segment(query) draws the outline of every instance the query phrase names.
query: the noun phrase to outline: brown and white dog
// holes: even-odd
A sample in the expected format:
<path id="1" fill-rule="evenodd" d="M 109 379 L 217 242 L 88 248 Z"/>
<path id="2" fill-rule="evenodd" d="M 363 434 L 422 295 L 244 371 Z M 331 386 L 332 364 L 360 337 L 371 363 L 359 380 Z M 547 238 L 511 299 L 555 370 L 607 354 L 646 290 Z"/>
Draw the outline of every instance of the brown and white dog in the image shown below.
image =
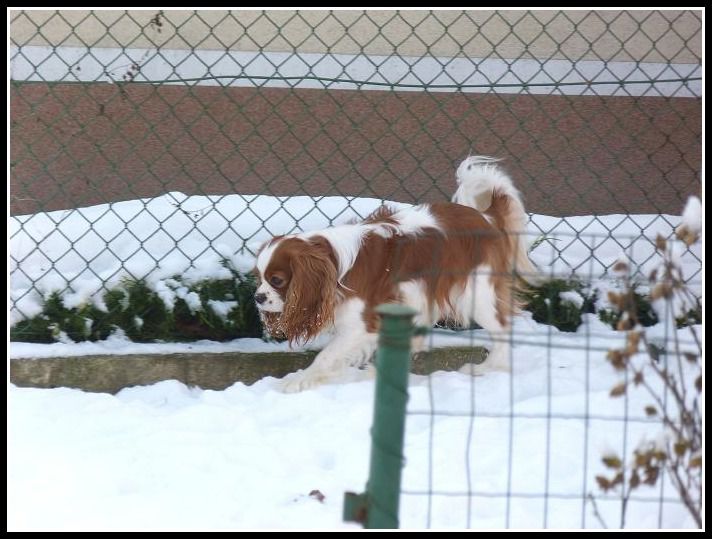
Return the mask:
<path id="1" fill-rule="evenodd" d="M 508 335 L 512 316 L 518 312 L 516 292 L 520 282 L 517 275 L 526 276 L 534 273 L 522 234 L 526 229 L 527 217 L 519 194 L 508 175 L 489 157 L 470 156 L 457 169 L 458 188 L 451 203 L 425 204 L 399 210 L 383 207 L 359 223 L 336 226 L 323 230 L 276 237 L 265 244 L 258 254 L 255 271 L 260 282 L 254 298 L 269 331 L 282 333 L 291 343 L 304 342 L 327 330 L 333 331 L 333 337 L 319 353 L 311 366 L 284 379 L 284 391 L 298 391 L 327 382 L 351 366 L 364 366 L 376 349 L 379 320 L 374 310 L 380 303 L 403 303 L 417 310 L 415 324 L 430 327 L 439 320 L 450 320 L 463 324 L 477 323 L 492 334 L 493 347 L 484 364 L 476 369 L 510 370 Z"/>

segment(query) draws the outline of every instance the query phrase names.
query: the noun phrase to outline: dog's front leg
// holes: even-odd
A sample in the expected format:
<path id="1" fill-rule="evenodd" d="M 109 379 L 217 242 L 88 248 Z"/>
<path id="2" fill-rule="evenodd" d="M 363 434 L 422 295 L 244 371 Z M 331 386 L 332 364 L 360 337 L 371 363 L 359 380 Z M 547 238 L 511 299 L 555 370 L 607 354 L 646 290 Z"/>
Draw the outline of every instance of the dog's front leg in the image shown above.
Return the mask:
<path id="1" fill-rule="evenodd" d="M 367 364 L 375 352 L 377 345 L 377 333 L 369 332 L 363 317 L 364 303 L 359 299 L 353 298 L 344 302 L 335 314 L 334 325 L 334 337 L 319 353 L 312 364 L 307 368 L 288 375 L 282 381 L 282 389 L 286 392 L 298 392 L 327 382 L 342 374 L 348 367 L 361 367 Z"/>
<path id="2" fill-rule="evenodd" d="M 338 334 L 320 351 L 311 365 L 307 368 L 288 375 L 282 379 L 281 387 L 284 392 L 290 393 L 302 391 L 328 382 L 342 374 L 347 368 L 364 366 L 369 362 L 377 347 L 377 333 L 361 333 L 357 336 L 352 334 Z"/>

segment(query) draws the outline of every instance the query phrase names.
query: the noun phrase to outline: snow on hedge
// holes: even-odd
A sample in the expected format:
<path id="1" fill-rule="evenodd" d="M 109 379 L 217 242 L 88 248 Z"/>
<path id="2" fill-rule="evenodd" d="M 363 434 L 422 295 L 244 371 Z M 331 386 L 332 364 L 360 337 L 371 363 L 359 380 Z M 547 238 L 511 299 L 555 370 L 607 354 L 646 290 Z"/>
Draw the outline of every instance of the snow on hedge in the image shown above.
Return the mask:
<path id="1" fill-rule="evenodd" d="M 13 323 L 40 313 L 42 298 L 57 290 L 62 292 L 64 304 L 70 308 L 88 301 L 99 301 L 103 285 L 114 286 L 123 278 L 146 279 L 150 287 L 167 295 L 164 299 L 169 306 L 176 292 L 165 285 L 165 280 L 179 274 L 185 283 L 214 278 L 229 278 L 229 273 L 220 262 L 226 260 L 239 271 L 249 271 L 253 264 L 253 255 L 262 242 L 274 235 L 302 231 L 316 230 L 366 216 L 384 202 L 380 199 L 345 197 L 277 197 L 260 195 L 193 196 L 172 192 L 159 197 L 14 217 L 10 219 L 11 314 Z M 669 238 L 682 219 L 668 215 L 637 215 L 577 216 L 564 219 L 532 214 L 527 237 L 528 242 L 540 240 L 531 257 L 546 276 L 577 274 L 585 280 L 601 277 L 624 251 L 645 272 L 659 261 L 653 250 L 657 233 Z M 699 271 L 701 253 L 698 245 L 683 254 L 682 263 L 688 277 Z M 388 202 L 397 207 L 408 205 Z"/>

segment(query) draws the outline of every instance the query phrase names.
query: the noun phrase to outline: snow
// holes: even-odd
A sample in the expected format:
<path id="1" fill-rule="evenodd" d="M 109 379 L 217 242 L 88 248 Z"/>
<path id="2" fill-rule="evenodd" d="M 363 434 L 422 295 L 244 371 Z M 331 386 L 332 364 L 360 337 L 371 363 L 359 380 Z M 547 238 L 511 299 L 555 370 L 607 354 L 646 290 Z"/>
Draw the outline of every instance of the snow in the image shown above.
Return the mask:
<path id="1" fill-rule="evenodd" d="M 345 529 L 358 527 L 342 521 L 342 499 L 345 491 L 362 492 L 367 478 L 374 383 L 363 371 L 353 371 L 347 380 L 297 394 L 282 394 L 275 378 L 266 378 L 249 387 L 240 382 L 223 391 L 201 390 L 173 381 L 125 389 L 114 395 L 89 393 L 63 388 L 46 390 L 9 387 L 9 408 L 8 527 L 12 530 L 216 530 L 256 528 Z M 601 456 L 612 453 L 628 458 L 641 439 L 655 438 L 662 428 L 644 417 L 643 407 L 651 402 L 642 389 L 630 388 L 625 397 L 611 399 L 607 393 L 620 377 L 605 360 L 605 350 L 622 343 L 622 337 L 589 315 L 577 334 L 559 333 L 554 327 L 538 325 L 526 315 L 515 322 L 515 335 L 529 335 L 513 348 L 514 373 L 491 373 L 478 377 L 452 372 L 438 372 L 428 377 L 411 375 L 410 382 L 400 518 L 402 528 L 600 528 L 585 497 L 591 492 L 596 496 L 598 509 L 610 528 L 620 525 L 620 493 L 600 494 L 594 476 L 610 474 L 601 463 Z M 694 528 L 666 478 L 662 505 L 660 487 L 643 487 L 628 504 L 627 528 Z M 481 331 L 465 332 L 474 345 L 483 337 Z M 315 489 L 326 495 L 323 504 L 308 494 Z M 690 345 L 686 331 L 679 330 L 683 348 Z M 449 495 L 424 496 L 428 490 Z"/>
<path id="2" fill-rule="evenodd" d="M 125 277 L 144 278 L 170 308 L 179 292 L 170 280 L 180 274 L 184 285 L 204 279 L 230 278 L 230 272 L 220 261 L 225 260 L 236 269 L 247 273 L 254 265 L 254 256 L 262 242 L 275 235 L 317 230 L 366 216 L 383 203 L 381 199 L 344 197 L 277 197 L 261 195 L 194 196 L 171 192 L 159 197 L 14 217 L 10 218 L 11 318 L 13 323 L 40 313 L 42 299 L 54 291 L 60 291 L 66 307 L 75 307 L 89 301 L 100 304 L 103 287 L 113 288 Z M 557 218 L 532 214 L 526 240 L 544 239 L 530 254 L 545 276 L 579 275 L 585 280 L 597 279 L 609 270 L 624 250 L 630 258 L 640 261 L 639 267 L 630 268 L 638 275 L 645 275 L 660 261 L 653 244 L 657 233 L 670 238 L 682 218 L 668 215 L 616 215 Z M 698 278 L 701 256 L 700 245 L 694 245 L 679 258 L 686 278 Z M 397 210 L 411 205 L 390 202 Z"/>
<path id="3" fill-rule="evenodd" d="M 135 343 L 129 340 L 121 330 L 117 329 L 111 336 L 104 341 L 75 343 L 70 341 L 66 343 L 59 342 L 50 344 L 43 344 L 16 342 L 10 342 L 9 357 L 15 358 L 76 357 L 94 355 L 170 354 L 175 353 L 198 353 L 203 354 L 233 352 L 280 352 L 289 351 L 288 343 L 266 342 L 258 338 L 243 338 L 228 342 L 200 341 L 185 343 Z M 308 348 L 317 348 L 323 345 L 323 339 L 309 343 Z M 304 348 L 296 347 L 292 350 L 301 350 Z"/>
<path id="4" fill-rule="evenodd" d="M 214 313 L 220 317 L 223 321 L 227 321 L 227 318 L 230 311 L 238 305 L 238 301 L 226 301 L 208 300 L 208 304 Z"/>
<path id="5" fill-rule="evenodd" d="M 159 197 L 15 217 L 10 218 L 10 229 L 12 322 L 40 313 L 41 299 L 56 290 L 65 291 L 65 305 L 69 307 L 78 305 L 100 295 L 104 281 L 109 288 L 115 286 L 126 276 L 147 280 L 170 307 L 177 294 L 164 281 L 181 274 L 185 284 L 205 279 L 230 278 L 230 273 L 220 262 L 225 259 L 242 272 L 250 271 L 254 264 L 253 255 L 263 241 L 274 235 L 326 227 L 333 221 L 343 222 L 365 216 L 381 204 L 378 199 L 337 197 L 276 197 L 259 195 L 193 196 L 172 192 Z"/>
<path id="6" fill-rule="evenodd" d="M 560 300 L 563 302 L 567 302 L 572 304 L 580 309 L 584 305 L 584 300 L 583 296 L 579 293 L 573 290 L 565 291 L 559 293 Z"/>
<path id="7" fill-rule="evenodd" d="M 342 521 L 343 492 L 362 492 L 367 478 L 374 380 L 356 370 L 337 383 L 296 394 L 283 394 L 274 378 L 266 378 L 249 387 L 239 383 L 223 391 L 201 390 L 173 381 L 124 389 L 115 396 L 62 388 L 48 390 L 8 387 L 8 529 L 13 530 L 216 530 L 262 528 L 354 529 L 359 527 Z M 624 344 L 624 337 L 588 313 L 576 334 L 535 323 L 527 312 L 514 323 L 513 374 L 491 373 L 476 378 L 455 372 L 438 372 L 426 377 L 411 374 L 400 517 L 403 528 L 600 528 L 586 497 L 595 494 L 598 510 L 610 528 L 620 525 L 620 492 L 601 494 L 594 476 L 608 473 L 599 460 L 611 451 L 626 459 L 642 439 L 655 439 L 663 431 L 658 421 L 647 419 L 642 409 L 652 400 L 639 388 L 629 388 L 624 397 L 611 399 L 608 391 L 621 380 L 605 359 L 607 350 Z M 37 313 L 43 295 L 72 286 L 65 303 L 97 302 L 102 279 L 114 285 L 127 275 L 145 278 L 169 305 L 192 282 L 231 275 L 220 262 L 223 258 L 242 271 L 251 269 L 257 247 L 270 235 L 313 230 L 368 214 L 383 202 L 377 199 L 246 196 L 242 195 L 189 197 L 173 192 L 158 198 L 10 218 L 13 319 Z M 544 238 L 531 256 L 546 275 L 578 275 L 600 287 L 617 285 L 602 278 L 624 251 L 634 270 L 643 275 L 661 262 L 653 243 L 657 232 L 670 238 L 681 217 L 653 215 L 556 218 L 532 215 L 529 239 Z M 288 350 L 288 344 L 246 339 L 226 342 L 132 344 L 120 330 L 103 342 L 70 343 L 64 335 L 54 344 L 10 343 L 12 359 L 106 354 L 262 352 Z M 695 525 L 677 499 L 667 477 L 663 487 L 642 487 L 628 504 L 627 528 L 689 528 Z M 429 347 L 487 345 L 486 331 L 433 332 Z M 656 343 L 695 352 L 690 332 L 659 324 L 647 330 Z M 696 245 L 675 255 L 695 288 L 700 289 L 701 247 Z M 314 489 L 326 495 L 323 503 L 308 494 Z M 694 374 L 686 363 L 682 371 L 687 382 Z M 324 343 L 324 336 L 307 346 L 319 349 Z M 430 499 L 422 491 L 439 492 Z"/>
<path id="8" fill-rule="evenodd" d="M 689 196 L 682 214 L 682 225 L 688 228 L 691 232 L 698 233 L 701 231 L 702 225 L 702 207 L 701 200 L 695 196 Z"/>

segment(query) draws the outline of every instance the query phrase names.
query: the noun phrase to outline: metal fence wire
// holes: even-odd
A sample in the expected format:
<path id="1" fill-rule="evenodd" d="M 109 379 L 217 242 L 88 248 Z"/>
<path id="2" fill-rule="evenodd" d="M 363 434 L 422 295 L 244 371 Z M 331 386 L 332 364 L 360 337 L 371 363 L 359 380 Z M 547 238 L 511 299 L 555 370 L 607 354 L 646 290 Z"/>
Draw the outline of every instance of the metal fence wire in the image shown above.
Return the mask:
<path id="1" fill-rule="evenodd" d="M 439 11 L 270 11 L 26 10 L 10 12 L 10 229 L 11 313 L 15 321 L 37 315 L 43 298 L 58 290 L 68 307 L 109 289 L 126 276 L 136 280 L 197 271 L 225 259 L 249 258 L 270 235 L 320 228 L 366 214 L 382 200 L 416 204 L 450 199 L 455 189 L 455 168 L 470 154 L 498 156 L 524 196 L 534 261 L 554 276 L 578 275 L 588 280 L 608 276 L 620 253 L 635 250 L 633 275 L 642 278 L 655 259 L 655 235 L 671 238 L 687 197 L 701 193 L 702 149 L 702 10 Z M 468 487 L 468 499 L 500 493 L 508 516 L 497 525 L 517 525 L 509 516 L 517 502 L 535 496 L 525 490 L 515 501 L 510 447 L 507 483 L 484 493 Z M 509 430 L 527 414 L 475 409 L 464 410 L 469 430 L 499 413 Z M 699 286 L 702 264 L 699 250 L 684 248 L 687 282 Z M 567 503 L 546 491 L 542 503 Z M 575 345 L 591 354 L 591 337 Z M 550 410 L 529 420 L 550 422 Z M 431 497 L 437 488 L 432 479 L 424 486 Z M 423 421 L 433 422 L 433 402 Z M 465 525 L 474 525 L 469 505 Z M 588 407 L 580 413 L 595 422 Z M 667 493 L 656 498 L 663 507 Z M 579 505 L 586 492 L 575 494 Z"/>
<path id="2" fill-rule="evenodd" d="M 512 327 L 495 333 L 464 329 L 456 334 L 439 326 L 429 332 L 425 343 L 414 357 L 415 372 L 424 375 L 410 380 L 400 504 L 400 523 L 407 528 L 527 528 L 677 528 L 702 527 L 702 468 L 687 468 L 688 458 L 669 449 L 684 438 L 677 426 L 686 425 L 694 432 L 694 459 L 701 445 L 702 414 L 693 380 L 701 375 L 702 336 L 698 329 L 659 324 L 650 328 L 616 332 L 598 323 L 593 315 L 585 315 L 574 333 L 551 325 L 533 325 L 528 317 L 515 317 Z M 507 374 L 490 370 L 479 358 L 498 341 L 508 343 L 511 369 Z M 427 362 L 427 356 L 443 346 L 450 346 L 447 369 Z M 650 341 L 634 356 L 619 355 L 639 334 Z M 640 467 L 647 451 L 665 455 L 644 474 Z M 578 271 L 579 278 L 605 284 L 590 264 L 589 273 Z M 677 390 L 658 383 L 659 374 L 678 385 Z M 555 317 L 567 308 L 563 302 L 550 311 Z M 688 281 L 689 288 L 699 290 L 700 280 Z M 672 313 L 674 300 L 664 308 Z M 617 357 L 626 364 L 615 368 Z"/>

